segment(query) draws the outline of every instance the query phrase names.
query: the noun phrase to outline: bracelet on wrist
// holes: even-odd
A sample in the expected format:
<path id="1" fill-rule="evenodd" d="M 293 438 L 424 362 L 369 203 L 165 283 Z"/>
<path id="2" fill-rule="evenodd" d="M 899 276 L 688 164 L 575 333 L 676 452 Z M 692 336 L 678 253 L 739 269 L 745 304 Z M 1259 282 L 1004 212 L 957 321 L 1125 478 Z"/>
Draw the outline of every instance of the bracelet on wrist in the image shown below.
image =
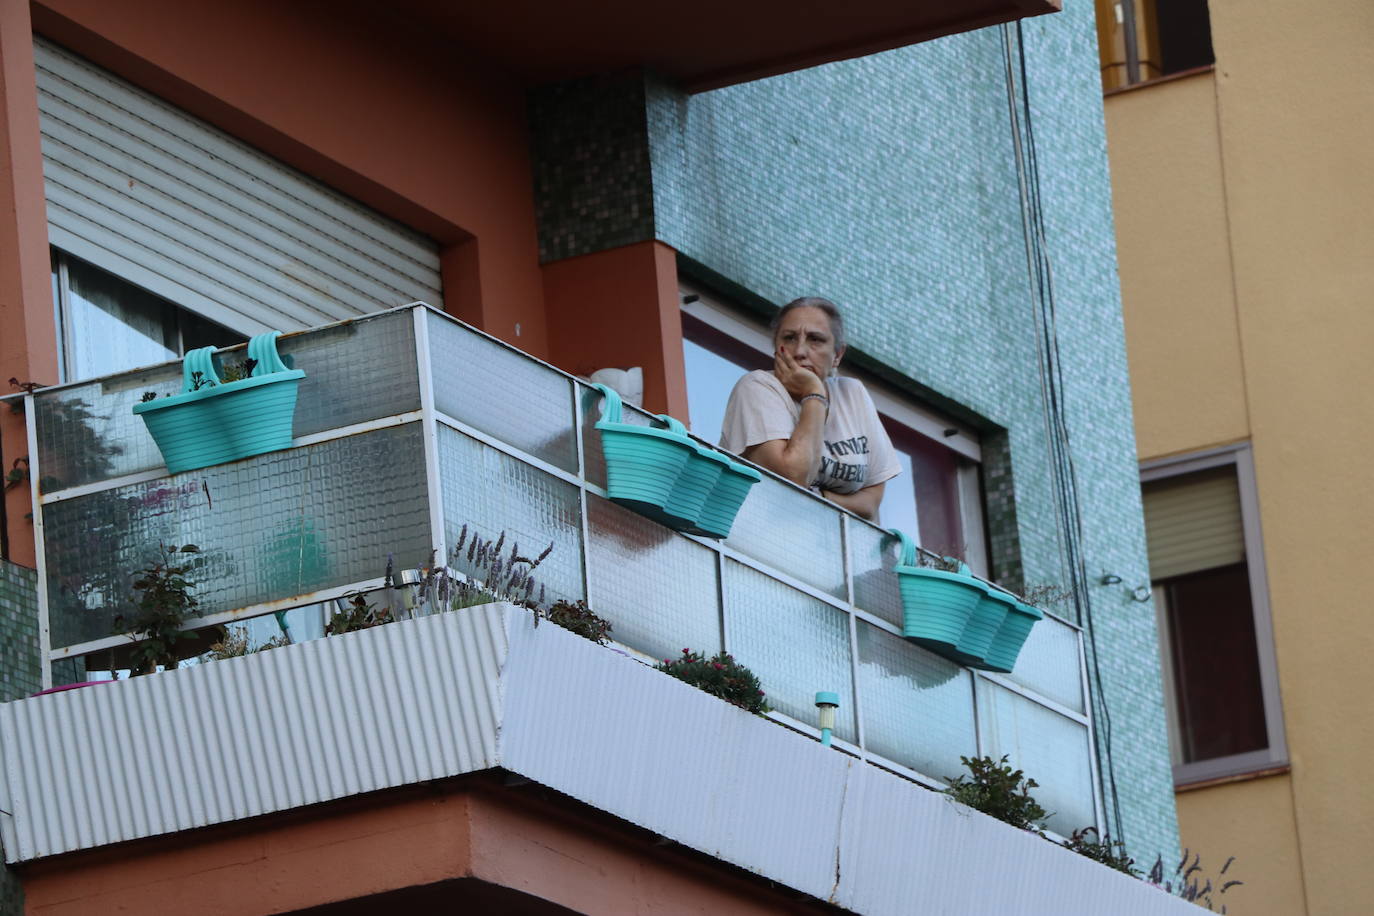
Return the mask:
<path id="1" fill-rule="evenodd" d="M 808 400 L 815 399 L 821 402 L 825 408 L 828 416 L 830 403 L 829 398 L 825 395 L 817 393 L 809 393 L 802 396 L 799 400 L 799 404 L 805 403 Z"/>

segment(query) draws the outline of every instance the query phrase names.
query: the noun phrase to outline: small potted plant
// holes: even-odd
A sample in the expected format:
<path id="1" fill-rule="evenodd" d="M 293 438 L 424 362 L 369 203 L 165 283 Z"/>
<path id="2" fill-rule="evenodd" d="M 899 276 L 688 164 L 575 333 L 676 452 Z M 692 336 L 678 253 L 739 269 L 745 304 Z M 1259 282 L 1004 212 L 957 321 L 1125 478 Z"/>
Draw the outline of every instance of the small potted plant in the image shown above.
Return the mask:
<path id="1" fill-rule="evenodd" d="M 183 359 L 183 391 L 164 398 L 146 395 L 132 410 L 142 418 L 158 446 L 170 474 L 210 466 L 290 447 L 298 387 L 305 373 L 288 365 L 277 353 L 276 340 L 280 331 L 253 336 L 248 346 L 247 370 L 226 381 L 213 346 L 190 351 Z"/>
<path id="2" fill-rule="evenodd" d="M 762 715 L 770 711 L 765 694 L 756 675 L 745 666 L 737 662 L 730 654 L 722 652 L 709 659 L 690 649 L 683 649 L 682 656 L 675 659 L 666 659 L 655 668 L 749 712 Z"/>

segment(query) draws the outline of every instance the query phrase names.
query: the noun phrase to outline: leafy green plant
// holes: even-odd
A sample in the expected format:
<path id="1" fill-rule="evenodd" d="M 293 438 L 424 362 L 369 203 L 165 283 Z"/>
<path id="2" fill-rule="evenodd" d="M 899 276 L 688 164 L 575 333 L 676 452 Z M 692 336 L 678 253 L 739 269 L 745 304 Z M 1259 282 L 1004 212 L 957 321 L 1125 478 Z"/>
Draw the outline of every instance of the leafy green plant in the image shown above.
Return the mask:
<path id="1" fill-rule="evenodd" d="M 1006 754 L 999 761 L 987 756 L 977 758 L 961 757 L 962 762 L 969 772 L 952 781 L 944 792 L 955 800 L 1013 826 L 1043 835 L 1043 822 L 1049 815 L 1030 794 L 1030 790 L 1039 786 L 1034 779 L 1026 778 L 1022 770 L 1011 768 Z"/>
<path id="2" fill-rule="evenodd" d="M 375 604 L 369 603 L 365 595 L 356 593 L 351 599 L 346 608 L 335 612 L 326 628 L 326 635 L 337 635 L 391 623 L 394 619 L 390 607 L 378 609 Z"/>
<path id="3" fill-rule="evenodd" d="M 570 602 L 562 600 L 556 602 L 542 615 L 552 622 L 599 644 L 605 644 L 612 626 L 608 621 L 591 611 L 585 601 Z"/>
<path id="4" fill-rule="evenodd" d="M 131 668 L 133 676 L 151 673 L 161 666 L 170 670 L 177 667 L 180 654 L 177 648 L 185 641 L 197 639 L 197 634 L 182 629 L 184 622 L 194 616 L 198 601 L 189 593 L 193 586 L 187 577 L 196 565 L 199 547 L 190 544 L 179 547 L 161 545 L 162 558 L 140 571 L 132 586 L 140 594 L 134 598 L 136 611 L 129 616 L 120 615 L 115 618 L 116 632 L 127 632 L 137 644 L 132 651 Z"/>
<path id="5" fill-rule="evenodd" d="M 227 365 L 222 368 L 220 373 L 222 381 L 226 383 L 237 381 L 251 377 L 253 371 L 257 364 L 257 360 L 246 358 L 243 363 Z"/>
<path id="6" fill-rule="evenodd" d="M 1181 898 L 1213 911 L 1216 903 L 1213 898 L 1214 892 L 1218 898 L 1231 888 L 1245 883 L 1236 879 L 1222 880 L 1236 857 L 1229 857 L 1218 874 L 1215 885 L 1211 876 L 1205 875 L 1199 855 L 1185 849 L 1182 857 L 1170 878 L 1165 875 L 1162 856 L 1158 857 L 1145 879 L 1149 883 Z M 1219 912 L 1225 914 L 1228 908 L 1221 902 Z"/>
<path id="7" fill-rule="evenodd" d="M 752 713 L 761 714 L 770 711 L 758 678 L 746 667 L 735 661 L 731 655 L 722 652 L 709 659 L 690 649 L 683 649 L 682 657 L 666 660 L 655 668 Z"/>
<path id="8" fill-rule="evenodd" d="M 1135 861 L 1125 851 L 1124 843 L 1119 840 L 1113 840 L 1108 836 L 1100 836 L 1096 828 L 1089 826 L 1075 831 L 1063 845 L 1068 849 L 1132 877 L 1140 877 L 1140 872 L 1134 868 Z"/>

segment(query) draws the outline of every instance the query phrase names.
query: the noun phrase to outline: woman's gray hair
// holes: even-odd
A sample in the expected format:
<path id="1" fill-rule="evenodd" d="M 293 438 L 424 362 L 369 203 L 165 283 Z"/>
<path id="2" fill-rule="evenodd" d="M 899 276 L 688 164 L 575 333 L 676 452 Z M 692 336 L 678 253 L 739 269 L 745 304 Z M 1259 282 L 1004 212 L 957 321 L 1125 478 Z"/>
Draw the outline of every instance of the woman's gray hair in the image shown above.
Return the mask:
<path id="1" fill-rule="evenodd" d="M 845 349 L 846 337 L 844 319 L 838 307 L 831 301 L 822 297 L 803 297 L 795 299 L 781 307 L 770 323 L 770 330 L 775 340 L 778 329 L 785 316 L 794 309 L 807 307 L 820 309 L 828 317 L 836 352 L 839 353 Z"/>

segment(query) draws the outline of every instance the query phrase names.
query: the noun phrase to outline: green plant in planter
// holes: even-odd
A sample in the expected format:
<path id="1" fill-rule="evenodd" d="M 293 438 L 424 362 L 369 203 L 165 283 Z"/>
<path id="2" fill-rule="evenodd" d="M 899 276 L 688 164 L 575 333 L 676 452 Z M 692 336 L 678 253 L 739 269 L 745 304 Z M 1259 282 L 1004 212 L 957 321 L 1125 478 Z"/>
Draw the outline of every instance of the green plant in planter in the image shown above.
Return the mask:
<path id="1" fill-rule="evenodd" d="M 1064 847 L 1118 871 L 1133 877 L 1139 877 L 1141 873 L 1133 867 L 1135 862 L 1125 851 L 1124 843 L 1119 840 L 1113 840 L 1108 836 L 1100 836 L 1096 828 L 1089 826 L 1073 832 L 1069 839 L 1063 843 Z"/>
<path id="2" fill-rule="evenodd" d="M 182 629 L 184 621 L 194 616 L 198 602 L 190 593 L 192 586 L 187 576 L 196 565 L 199 548 L 190 544 L 179 547 L 161 545 L 163 558 L 142 570 L 132 587 L 140 593 L 135 599 L 136 612 L 128 616 L 120 615 L 115 618 L 116 632 L 127 632 L 137 644 L 131 654 L 131 668 L 133 676 L 155 672 L 159 665 L 171 670 L 178 666 L 178 644 L 198 638 L 197 634 Z"/>
<path id="3" fill-rule="evenodd" d="M 575 602 L 561 600 L 556 602 L 542 615 L 553 623 L 595 642 L 604 645 L 612 628 L 610 622 L 591 611 L 585 601 L 579 600 Z"/>
<path id="4" fill-rule="evenodd" d="M 326 628 L 326 635 L 337 635 L 382 625 L 393 622 L 393 616 L 389 607 L 378 609 L 375 604 L 369 603 L 364 594 L 356 594 L 350 600 L 346 609 L 335 612 Z"/>
<path id="5" fill-rule="evenodd" d="M 1023 770 L 1010 767 L 1007 754 L 997 760 L 987 756 L 977 758 L 961 757 L 962 762 L 969 772 L 952 781 L 944 792 L 957 801 L 1011 825 L 1043 836 L 1043 822 L 1049 815 L 1030 794 L 1030 790 L 1038 787 L 1038 783 L 1024 776 Z"/>
<path id="6" fill-rule="evenodd" d="M 735 661 L 731 655 L 723 652 L 709 659 L 690 649 L 683 649 L 682 657 L 666 660 L 655 668 L 752 713 L 763 714 L 770 711 L 758 678 L 746 667 Z"/>

